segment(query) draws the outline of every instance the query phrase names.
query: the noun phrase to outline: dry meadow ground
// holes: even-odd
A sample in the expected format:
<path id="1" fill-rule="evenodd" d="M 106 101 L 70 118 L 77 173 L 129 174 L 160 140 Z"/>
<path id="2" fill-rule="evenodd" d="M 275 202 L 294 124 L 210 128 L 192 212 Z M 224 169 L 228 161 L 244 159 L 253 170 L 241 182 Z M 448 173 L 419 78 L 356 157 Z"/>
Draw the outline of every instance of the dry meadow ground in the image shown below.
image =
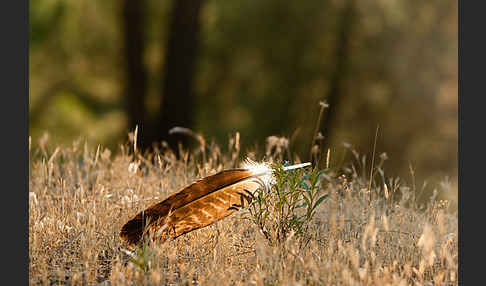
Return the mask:
<path id="1" fill-rule="evenodd" d="M 330 194 L 319 206 L 306 236 L 310 240 L 303 246 L 301 237 L 291 235 L 284 243 L 270 245 L 255 224 L 245 218 L 247 214 L 241 211 L 206 228 L 194 231 L 162 245 L 152 244 L 138 251 L 137 263 L 123 250 L 128 248 L 120 240 L 118 236 L 121 226 L 140 211 L 197 179 L 237 165 L 240 151 L 237 142 L 233 139 L 224 151 L 215 145 L 208 146 L 204 152 L 199 151 L 190 156 L 185 152 L 178 161 L 171 152 L 140 155 L 130 144 L 121 145 L 116 155 L 103 147 L 93 148 L 77 141 L 67 148 L 48 148 L 42 144 L 30 150 L 29 203 L 29 278 L 32 285 L 458 285 L 457 212 L 450 211 L 447 202 L 432 198 L 427 205 L 422 207 L 414 202 L 413 187 L 408 187 L 395 180 L 387 179 L 385 186 L 378 175 L 373 186 L 371 203 L 368 189 L 369 181 L 359 168 L 349 168 L 345 176 L 328 171 L 323 180 L 320 192 Z M 286 151 L 277 146 L 270 151 L 269 160 L 285 156 Z"/>

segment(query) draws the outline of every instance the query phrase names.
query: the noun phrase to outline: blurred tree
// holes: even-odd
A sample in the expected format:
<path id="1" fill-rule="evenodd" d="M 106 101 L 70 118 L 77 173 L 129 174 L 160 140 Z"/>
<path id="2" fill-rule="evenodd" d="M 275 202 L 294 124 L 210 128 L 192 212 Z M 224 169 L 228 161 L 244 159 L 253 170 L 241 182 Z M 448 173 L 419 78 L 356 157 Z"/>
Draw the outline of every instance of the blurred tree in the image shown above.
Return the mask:
<path id="1" fill-rule="evenodd" d="M 169 28 L 168 41 L 165 56 L 165 63 L 164 74 L 162 84 L 162 105 L 161 112 L 157 118 L 155 134 L 151 141 L 158 141 L 164 138 L 175 151 L 179 142 L 187 142 L 189 137 L 178 134 L 169 135 L 169 131 L 172 127 L 179 126 L 188 128 L 192 128 L 195 120 L 195 101 L 193 85 L 197 53 L 199 45 L 200 25 L 200 19 L 201 9 L 206 0 L 174 0 L 172 17 Z"/>
<path id="2" fill-rule="evenodd" d="M 147 117 L 147 111 L 145 107 L 145 102 L 147 94 L 147 77 L 143 59 L 145 49 L 144 26 L 144 19 L 146 2 L 142 0 L 132 1 L 134 0 L 123 0 L 123 29 L 124 43 L 125 75 L 125 107 L 127 111 L 128 119 L 128 125 L 130 129 L 134 129 L 136 125 L 144 129 L 150 124 Z M 146 145 L 145 140 L 141 141 Z"/>
<path id="3" fill-rule="evenodd" d="M 200 26 L 199 20 L 202 6 L 205 1 L 180 0 L 174 1 L 173 5 L 165 54 L 160 106 L 153 117 L 149 117 L 146 107 L 147 80 L 146 73 L 143 63 L 144 42 L 143 33 L 143 9 L 145 1 L 124 0 L 124 25 L 126 69 L 127 80 L 126 93 L 127 112 L 129 116 L 129 127 L 133 130 L 137 124 L 140 130 L 140 148 L 148 148 L 155 142 L 166 141 L 172 149 L 176 150 L 178 142 L 187 143 L 189 137 L 179 134 L 169 134 L 169 130 L 173 127 L 178 126 L 189 128 L 193 127 L 195 107 L 193 83 L 198 45 Z"/>
<path id="4" fill-rule="evenodd" d="M 336 127 L 335 122 L 338 116 L 338 110 L 344 95 L 342 91 L 343 79 L 348 76 L 350 47 L 350 40 L 354 23 L 356 21 L 355 0 L 348 0 L 342 10 L 342 11 L 336 33 L 338 37 L 336 41 L 335 54 L 334 60 L 335 64 L 334 70 L 329 80 L 329 90 L 327 95 L 325 98 L 329 105 L 320 123 L 324 142 L 324 151 L 331 147 L 328 138 L 332 138 L 332 128 Z"/>

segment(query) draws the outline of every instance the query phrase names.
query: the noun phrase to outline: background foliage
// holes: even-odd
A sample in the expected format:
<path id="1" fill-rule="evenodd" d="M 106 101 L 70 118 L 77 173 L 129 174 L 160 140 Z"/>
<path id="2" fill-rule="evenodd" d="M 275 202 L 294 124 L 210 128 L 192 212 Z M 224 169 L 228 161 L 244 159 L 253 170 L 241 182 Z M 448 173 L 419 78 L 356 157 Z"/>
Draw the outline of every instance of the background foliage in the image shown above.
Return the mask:
<path id="1" fill-rule="evenodd" d="M 217 142 L 227 142 L 229 136 L 239 130 L 243 149 L 259 144 L 262 148 L 268 135 L 289 136 L 292 150 L 306 158 L 319 110 L 318 101 L 327 101 L 331 107 L 325 111 L 321 127 L 326 148 L 331 148 L 331 161 L 344 155 L 343 141 L 349 143 L 362 153 L 371 153 L 376 129 L 380 125 L 377 152 L 386 152 L 392 160 L 386 161 L 389 174 L 410 178 L 411 165 L 418 181 L 448 176 L 455 182 L 457 175 L 457 60 L 457 0 L 381 0 L 233 1 L 213 0 L 202 2 L 199 22 L 200 36 L 192 85 L 195 99 L 193 105 L 177 111 L 194 110 L 192 129 Z M 127 77 L 124 48 L 122 0 L 87 1 L 37 0 L 30 2 L 30 132 L 34 144 L 40 140 L 46 130 L 56 144 L 66 144 L 77 138 L 88 138 L 92 142 L 114 147 L 131 129 L 124 100 Z M 148 116 L 155 116 L 160 112 L 162 81 L 165 71 L 167 40 L 174 9 L 173 1 L 142 1 L 143 63 L 147 76 L 145 100 Z"/>

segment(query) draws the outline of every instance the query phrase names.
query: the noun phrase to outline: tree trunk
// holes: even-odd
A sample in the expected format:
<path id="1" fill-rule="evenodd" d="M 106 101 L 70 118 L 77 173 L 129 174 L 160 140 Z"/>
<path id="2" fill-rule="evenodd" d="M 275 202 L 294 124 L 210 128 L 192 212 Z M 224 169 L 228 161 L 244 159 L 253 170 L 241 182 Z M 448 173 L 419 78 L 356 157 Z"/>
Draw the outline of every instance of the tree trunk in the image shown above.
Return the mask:
<path id="1" fill-rule="evenodd" d="M 353 24 L 355 20 L 355 0 L 349 0 L 343 9 L 338 34 L 335 59 L 336 59 L 335 68 L 330 80 L 330 86 L 328 95 L 326 98 L 329 108 L 324 111 L 323 117 L 321 123 L 323 123 L 324 148 L 323 152 L 326 152 L 330 145 L 330 140 L 332 133 L 332 129 L 335 125 L 337 113 L 341 101 L 342 103 L 342 83 L 348 71 L 348 60 L 350 47 L 349 43 L 351 36 Z"/>
<path id="2" fill-rule="evenodd" d="M 145 101 L 147 89 L 147 77 L 143 62 L 144 43 L 143 32 L 143 10 L 145 6 L 145 1 L 141 0 L 123 0 L 123 25 L 125 64 L 126 77 L 125 82 L 125 101 L 128 118 L 128 127 L 132 130 L 139 124 L 139 134 L 144 136 L 144 129 L 151 129 L 146 126 L 147 122 L 146 118 Z M 151 144 L 141 138 L 141 147 Z"/>
<path id="3" fill-rule="evenodd" d="M 157 130 L 154 140 L 166 140 L 173 150 L 177 150 L 178 141 L 187 145 L 188 140 L 193 140 L 184 135 L 178 134 L 169 135 L 168 133 L 171 128 L 175 126 L 179 126 L 189 128 L 193 128 L 195 108 L 195 100 L 193 88 L 193 83 L 200 30 L 200 12 L 205 0 L 175 0 L 174 3 L 171 22 L 169 27 L 168 40 L 165 57 L 165 68 L 162 89 L 162 103 L 161 114 L 158 119 Z"/>

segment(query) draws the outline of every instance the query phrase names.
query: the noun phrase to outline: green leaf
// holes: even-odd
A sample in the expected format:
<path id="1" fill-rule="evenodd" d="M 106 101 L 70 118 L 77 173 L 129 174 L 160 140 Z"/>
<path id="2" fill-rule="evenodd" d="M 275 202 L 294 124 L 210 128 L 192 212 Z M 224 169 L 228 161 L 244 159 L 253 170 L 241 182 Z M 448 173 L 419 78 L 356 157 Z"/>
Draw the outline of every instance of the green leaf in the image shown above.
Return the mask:
<path id="1" fill-rule="evenodd" d="M 303 207 L 307 204 L 304 203 L 302 204 L 296 205 L 295 207 L 296 209 L 299 208 Z"/>
<path id="2" fill-rule="evenodd" d="M 305 180 L 308 180 L 312 175 L 312 173 L 307 173 L 307 174 L 303 176 L 304 181 Z"/>
<path id="3" fill-rule="evenodd" d="M 303 196 L 303 198 L 307 207 L 312 207 L 311 203 L 309 199 L 310 198 L 308 198 L 305 196 Z"/>
<path id="4" fill-rule="evenodd" d="M 307 192 L 309 189 L 309 185 L 304 181 L 303 182 L 302 180 L 301 185 Z"/>
<path id="5" fill-rule="evenodd" d="M 322 196 L 317 200 L 312 208 L 313 209 L 315 209 L 322 201 L 328 197 L 328 194 L 326 194 Z"/>

